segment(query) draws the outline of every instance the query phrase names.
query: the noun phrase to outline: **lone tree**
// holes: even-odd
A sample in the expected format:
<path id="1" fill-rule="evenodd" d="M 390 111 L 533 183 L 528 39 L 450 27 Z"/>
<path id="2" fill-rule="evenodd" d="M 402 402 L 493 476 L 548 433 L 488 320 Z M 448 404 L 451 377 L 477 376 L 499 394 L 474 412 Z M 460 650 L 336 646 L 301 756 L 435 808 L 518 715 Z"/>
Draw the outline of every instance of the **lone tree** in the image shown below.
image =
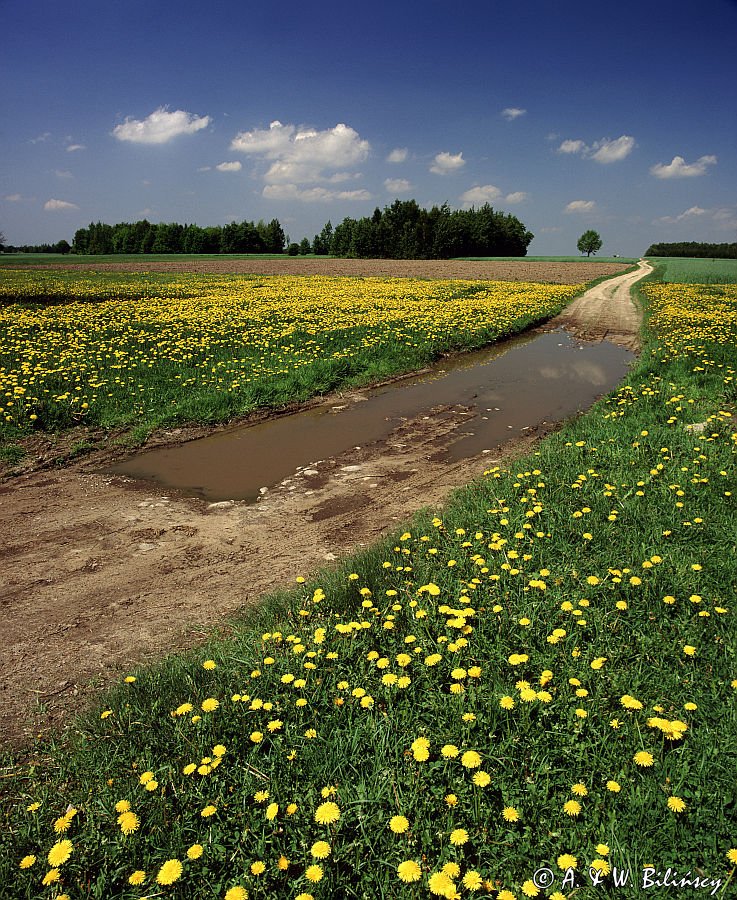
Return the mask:
<path id="1" fill-rule="evenodd" d="M 579 239 L 577 245 L 579 252 L 583 253 L 585 252 L 589 257 L 592 253 L 596 253 L 602 246 L 602 240 L 599 234 L 593 230 L 587 230 Z"/>

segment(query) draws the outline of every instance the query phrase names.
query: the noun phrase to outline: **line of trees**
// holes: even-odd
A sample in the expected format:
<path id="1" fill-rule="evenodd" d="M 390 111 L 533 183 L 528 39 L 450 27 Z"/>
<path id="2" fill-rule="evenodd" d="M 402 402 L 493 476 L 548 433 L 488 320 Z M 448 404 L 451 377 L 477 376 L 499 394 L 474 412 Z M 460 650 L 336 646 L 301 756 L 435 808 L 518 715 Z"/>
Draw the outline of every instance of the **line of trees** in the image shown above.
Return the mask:
<path id="1" fill-rule="evenodd" d="M 429 210 L 419 207 L 415 200 L 403 201 L 397 200 L 382 211 L 377 207 L 371 216 L 358 219 L 346 218 L 333 229 L 330 221 L 313 240 L 313 252 L 319 255 L 329 253 L 334 256 L 364 258 L 437 259 L 472 256 L 525 256 L 533 235 L 516 217 L 494 210 L 489 204 L 467 210 L 451 210 L 447 203 Z"/>
<path id="2" fill-rule="evenodd" d="M 688 242 L 662 243 L 651 244 L 644 256 L 669 257 L 718 258 L 737 258 L 737 243 L 722 243 Z"/>
<path id="3" fill-rule="evenodd" d="M 77 254 L 168 254 L 283 253 L 286 236 L 279 221 L 275 219 L 268 223 L 261 221 L 255 223 L 246 221 L 220 226 L 202 227 L 192 224 L 163 223 L 153 224 L 144 219 L 133 223 L 121 223 L 110 225 L 98 222 L 78 230 L 74 236 L 72 251 Z"/>

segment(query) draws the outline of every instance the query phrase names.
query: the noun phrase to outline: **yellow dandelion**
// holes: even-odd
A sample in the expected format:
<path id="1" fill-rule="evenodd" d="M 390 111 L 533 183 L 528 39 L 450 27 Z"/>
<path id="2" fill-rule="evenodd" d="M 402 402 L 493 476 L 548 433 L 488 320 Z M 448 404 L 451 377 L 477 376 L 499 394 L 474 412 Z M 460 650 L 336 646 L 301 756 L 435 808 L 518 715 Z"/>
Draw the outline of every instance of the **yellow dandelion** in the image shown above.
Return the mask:
<path id="1" fill-rule="evenodd" d="M 65 863 L 69 858 L 73 850 L 72 841 L 65 839 L 56 843 L 49 851 L 47 858 L 49 865 L 55 868 Z"/>
<path id="2" fill-rule="evenodd" d="M 687 805 L 683 799 L 674 795 L 668 798 L 667 803 L 668 808 L 674 813 L 679 814 L 685 811 L 687 807 Z"/>
<path id="3" fill-rule="evenodd" d="M 313 864 L 308 867 L 305 872 L 305 875 L 309 881 L 315 883 L 319 882 L 322 878 L 324 873 L 323 868 L 317 864 Z"/>
<path id="4" fill-rule="evenodd" d="M 331 847 L 328 842 L 321 840 L 313 844 L 310 851 L 312 856 L 317 859 L 325 859 L 331 854 Z"/>
<path id="5" fill-rule="evenodd" d="M 128 878 L 128 883 L 134 886 L 141 885 L 145 881 L 146 875 L 145 870 L 135 870 Z"/>
<path id="6" fill-rule="evenodd" d="M 652 767 L 654 760 L 653 755 L 647 751 L 638 751 L 633 758 L 634 762 L 639 766 L 644 767 Z"/>
<path id="7" fill-rule="evenodd" d="M 335 802 L 329 801 L 320 805 L 316 810 L 314 816 L 315 821 L 319 824 L 329 825 L 335 823 L 340 817 L 341 813 L 339 808 Z"/>
<path id="8" fill-rule="evenodd" d="M 520 817 L 519 811 L 515 807 L 511 806 L 508 806 L 503 809 L 502 813 L 504 820 L 510 823 L 513 823 L 518 821 Z"/>
<path id="9" fill-rule="evenodd" d="M 575 817 L 579 815 L 582 809 L 581 805 L 578 801 L 570 800 L 565 802 L 563 806 L 563 810 L 568 816 Z"/>
<path id="10" fill-rule="evenodd" d="M 18 865 L 22 869 L 26 869 L 32 867 L 35 863 L 38 858 L 34 855 L 25 855 Z"/>
<path id="11" fill-rule="evenodd" d="M 397 870 L 397 874 L 400 880 L 405 883 L 412 883 L 420 880 L 422 872 L 418 863 L 413 860 L 406 860 L 398 865 Z"/>
<path id="12" fill-rule="evenodd" d="M 409 828 L 409 821 L 404 815 L 395 815 L 390 819 L 389 826 L 392 832 L 396 834 L 404 834 Z"/>
<path id="13" fill-rule="evenodd" d="M 190 846 L 186 852 L 187 857 L 191 860 L 195 860 L 200 858 L 205 850 L 202 845 L 196 843 Z"/>
<path id="14" fill-rule="evenodd" d="M 241 886 L 234 886 L 227 891 L 223 900 L 248 900 L 248 892 Z"/>
<path id="15" fill-rule="evenodd" d="M 157 883 L 164 886 L 172 884 L 178 880 L 181 876 L 183 869 L 182 863 L 177 859 L 168 859 L 161 867 L 156 877 Z"/>

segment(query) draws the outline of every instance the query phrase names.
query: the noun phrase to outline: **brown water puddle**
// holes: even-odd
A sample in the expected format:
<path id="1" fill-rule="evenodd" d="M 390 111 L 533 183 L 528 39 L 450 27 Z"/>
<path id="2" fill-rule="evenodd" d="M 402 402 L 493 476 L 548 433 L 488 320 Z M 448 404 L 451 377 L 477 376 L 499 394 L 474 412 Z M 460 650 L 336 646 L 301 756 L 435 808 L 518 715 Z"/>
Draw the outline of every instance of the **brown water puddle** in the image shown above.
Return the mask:
<path id="1" fill-rule="evenodd" d="M 455 436 L 436 458 L 454 460 L 473 457 L 506 441 L 528 428 L 564 420 L 582 411 L 624 378 L 634 354 L 608 342 L 582 343 L 563 331 L 542 334 L 528 333 L 495 346 L 445 360 L 429 373 L 363 392 L 359 401 L 344 405 L 326 405 L 249 426 L 236 428 L 178 446 L 145 452 L 112 468 L 110 472 L 157 483 L 169 489 L 211 500 L 257 500 L 263 491 L 312 463 L 385 439 L 403 422 L 439 407 L 462 407 L 471 413 L 455 428 Z"/>

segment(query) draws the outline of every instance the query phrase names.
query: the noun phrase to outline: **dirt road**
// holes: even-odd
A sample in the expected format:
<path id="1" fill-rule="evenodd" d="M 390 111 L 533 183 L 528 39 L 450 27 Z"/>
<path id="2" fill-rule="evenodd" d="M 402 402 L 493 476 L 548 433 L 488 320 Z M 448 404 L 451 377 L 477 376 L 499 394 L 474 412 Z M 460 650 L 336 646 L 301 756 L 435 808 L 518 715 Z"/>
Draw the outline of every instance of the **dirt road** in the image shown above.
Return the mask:
<path id="1" fill-rule="evenodd" d="M 528 450 L 538 434 L 472 459 L 449 463 L 436 458 L 468 411 L 461 407 L 434 409 L 397 427 L 387 439 L 304 469 L 272 490 L 257 504 L 210 505 L 204 501 L 169 496 L 123 479 L 99 474 L 102 458 L 98 455 L 59 469 L 31 471 L 0 484 L 0 609 L 5 626 L 0 632 L 0 737 L 19 746 L 32 735 L 56 727 L 88 699 L 95 685 L 109 682 L 134 664 L 201 640 L 205 632 L 265 593 L 377 539 L 422 506 L 439 506 L 452 489 L 482 475 L 484 468 L 506 456 Z M 633 275 L 626 275 L 621 289 L 609 281 L 575 303 L 557 320 L 583 336 L 615 338 L 630 347 L 635 345 L 640 320 L 628 294 Z"/>

